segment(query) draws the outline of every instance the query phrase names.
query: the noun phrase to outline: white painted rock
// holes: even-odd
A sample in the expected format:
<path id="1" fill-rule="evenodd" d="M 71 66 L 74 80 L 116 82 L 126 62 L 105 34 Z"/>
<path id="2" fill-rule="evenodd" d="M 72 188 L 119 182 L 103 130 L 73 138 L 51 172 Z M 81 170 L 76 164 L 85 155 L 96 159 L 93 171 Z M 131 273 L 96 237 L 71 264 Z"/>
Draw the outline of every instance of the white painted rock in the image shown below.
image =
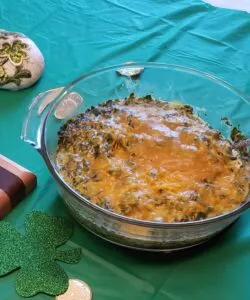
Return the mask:
<path id="1" fill-rule="evenodd" d="M 34 42 L 24 35 L 20 33 L 10 32 L 0 29 L 0 89 L 15 90 L 23 89 L 28 87 L 35 83 L 39 79 L 43 72 L 44 68 L 44 59 L 42 54 Z"/>
<path id="2" fill-rule="evenodd" d="M 241 11 L 245 11 L 250 13 L 250 0 L 203 0 L 206 2 L 214 6 L 230 9 L 241 10 Z"/>

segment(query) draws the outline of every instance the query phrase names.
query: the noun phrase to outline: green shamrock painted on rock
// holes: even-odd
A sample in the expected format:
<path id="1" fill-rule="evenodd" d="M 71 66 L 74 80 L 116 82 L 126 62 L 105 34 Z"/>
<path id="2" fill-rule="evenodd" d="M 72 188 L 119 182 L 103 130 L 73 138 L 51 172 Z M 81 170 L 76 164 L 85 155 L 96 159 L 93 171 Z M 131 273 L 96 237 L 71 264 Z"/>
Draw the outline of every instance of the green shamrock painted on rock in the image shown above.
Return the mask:
<path id="1" fill-rule="evenodd" d="M 16 290 L 18 294 L 24 297 L 30 297 L 40 292 L 52 295 L 58 295 L 65 292 L 68 287 L 68 277 L 64 270 L 55 262 L 58 260 L 67 263 L 79 263 L 81 256 L 81 248 L 75 248 L 64 250 L 57 249 L 57 247 L 66 243 L 73 233 L 73 226 L 70 221 L 62 217 L 52 217 L 42 212 L 34 212 L 26 216 L 25 225 L 25 234 L 21 235 L 17 230 L 8 223 L 4 221 L 0 221 L 0 276 L 3 276 L 15 270 L 20 269 L 16 283 Z"/>
<path id="2" fill-rule="evenodd" d="M 13 43 L 12 47 L 9 43 L 4 43 L 1 48 L 0 51 L 0 87 L 5 85 L 9 83 L 14 83 L 18 86 L 20 86 L 23 78 L 31 78 L 32 76 L 31 72 L 27 69 L 24 69 L 22 65 L 22 60 L 28 55 L 21 49 L 26 49 L 27 45 L 18 40 L 14 42 Z M 13 74 L 12 75 L 8 74 L 7 67 L 4 65 L 10 60 L 15 66 L 15 70 Z"/>
<path id="3" fill-rule="evenodd" d="M 0 65 L 0 85 L 6 81 L 8 77 L 8 75 L 4 67 Z"/>
<path id="4" fill-rule="evenodd" d="M 17 66 L 15 72 L 12 76 L 8 75 L 8 74 L 4 66 L 1 66 L 1 60 L 0 62 L 0 87 L 6 84 L 10 83 L 14 83 L 18 86 L 20 86 L 23 78 L 31 78 L 32 76 L 31 72 L 28 70 L 21 67 L 23 66 Z"/>
<path id="5" fill-rule="evenodd" d="M 19 40 L 15 40 L 12 44 L 12 46 L 10 43 L 6 42 L 2 44 L 2 48 L 0 48 L 0 57 L 8 57 L 12 64 L 16 66 L 17 66 L 21 65 L 24 59 L 27 58 L 27 52 L 28 45 L 24 43 L 23 43 Z"/>

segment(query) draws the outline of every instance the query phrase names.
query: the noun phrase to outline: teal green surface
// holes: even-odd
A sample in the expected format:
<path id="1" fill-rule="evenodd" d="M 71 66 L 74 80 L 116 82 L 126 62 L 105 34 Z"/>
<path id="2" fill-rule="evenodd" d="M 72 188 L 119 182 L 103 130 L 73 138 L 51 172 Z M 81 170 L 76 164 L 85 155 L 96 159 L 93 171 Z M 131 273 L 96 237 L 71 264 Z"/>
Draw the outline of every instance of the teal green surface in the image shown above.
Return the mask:
<path id="1" fill-rule="evenodd" d="M 250 15 L 243 12 L 216 8 L 197 0 L 167 0 L 91 0 L 46 0 L 42 1 L 6 0 L 0 1 L 0 27 L 8 30 L 23 32 L 32 38 L 38 45 L 44 54 L 46 62 L 46 70 L 41 80 L 34 86 L 26 90 L 17 92 L 0 91 L 0 153 L 7 156 L 35 172 L 38 177 L 38 188 L 5 218 L 22 231 L 24 224 L 24 216 L 34 210 L 43 210 L 54 215 L 69 215 L 67 210 L 56 192 L 55 185 L 42 159 L 36 151 L 20 140 L 19 136 L 28 105 L 34 96 L 45 90 L 63 85 L 83 73 L 92 69 L 130 61 L 153 61 L 190 66 L 218 76 L 250 95 Z M 203 248 L 179 255 L 164 256 L 144 254 L 119 248 L 103 241 L 82 229 L 76 223 L 76 231 L 69 245 L 82 247 L 82 261 L 77 265 L 61 264 L 72 278 L 79 278 L 86 281 L 92 287 L 95 300 L 123 300 L 132 299 L 155 300 L 225 300 L 250 300 L 249 280 L 250 276 L 250 213 L 246 212 L 237 223 L 218 239 Z M 19 299 L 15 292 L 14 283 L 17 276 L 17 271 L 10 275 L 0 279 L 0 300 L 12 300 Z M 40 294 L 33 299 L 50 299 L 51 297 Z"/>

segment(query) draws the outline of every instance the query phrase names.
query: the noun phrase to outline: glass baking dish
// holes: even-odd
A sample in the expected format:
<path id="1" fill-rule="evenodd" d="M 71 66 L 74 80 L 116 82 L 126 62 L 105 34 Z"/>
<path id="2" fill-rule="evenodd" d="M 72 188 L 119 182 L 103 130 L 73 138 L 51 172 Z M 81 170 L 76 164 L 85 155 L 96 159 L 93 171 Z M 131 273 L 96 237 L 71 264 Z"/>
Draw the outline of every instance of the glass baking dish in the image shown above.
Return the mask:
<path id="1" fill-rule="evenodd" d="M 222 119 L 230 120 L 232 126 L 238 126 L 249 137 L 250 123 L 250 98 L 223 81 L 210 75 L 186 67 L 156 63 L 131 63 L 117 66 L 105 68 L 85 74 L 68 85 L 64 88 L 58 88 L 40 94 L 32 101 L 25 119 L 21 138 L 33 146 L 42 155 L 51 174 L 56 182 L 59 193 L 75 219 L 85 228 L 97 235 L 111 242 L 127 247 L 151 251 L 163 251 L 168 252 L 188 248 L 203 243 L 223 230 L 238 218 L 243 211 L 249 207 L 249 197 L 234 211 L 209 219 L 191 222 L 173 223 L 154 222 L 132 219 L 115 213 L 98 206 L 79 194 L 66 183 L 55 168 L 55 153 L 57 145 L 57 135 L 60 127 L 69 119 L 91 107 L 110 99 L 124 98 L 133 92 L 136 96 L 151 95 L 159 100 L 166 101 L 176 100 L 193 106 L 196 113 L 216 129 L 222 132 L 224 136 L 228 137 L 231 129 Z M 55 112 L 65 99 L 78 95 L 81 100 L 64 120 L 55 117 Z M 116 71 L 122 69 L 133 73 L 134 68 L 142 68 L 142 72 L 137 76 L 122 76 Z M 44 101 L 48 104 L 44 109 Z"/>

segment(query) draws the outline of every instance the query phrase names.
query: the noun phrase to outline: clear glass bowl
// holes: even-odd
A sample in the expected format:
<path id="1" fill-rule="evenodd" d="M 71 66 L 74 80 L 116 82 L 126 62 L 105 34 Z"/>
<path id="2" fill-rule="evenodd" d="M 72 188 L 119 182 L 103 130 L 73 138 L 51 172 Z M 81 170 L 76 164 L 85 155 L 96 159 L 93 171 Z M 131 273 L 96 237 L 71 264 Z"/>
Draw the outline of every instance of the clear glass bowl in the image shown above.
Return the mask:
<path id="1" fill-rule="evenodd" d="M 220 119 L 224 117 L 228 118 L 234 126 L 239 126 L 246 136 L 250 136 L 250 99 L 245 95 L 225 82 L 210 75 L 186 67 L 154 63 L 138 63 L 110 67 L 95 71 L 82 76 L 64 88 L 54 89 L 38 95 L 32 102 L 23 126 L 22 139 L 32 145 L 40 152 L 57 184 L 58 190 L 62 198 L 74 217 L 81 225 L 102 238 L 123 246 L 139 249 L 154 251 L 172 251 L 192 247 L 209 239 L 231 224 L 249 205 L 249 197 L 235 211 L 213 218 L 199 221 L 180 223 L 168 223 L 154 222 L 132 219 L 109 211 L 96 205 L 74 191 L 63 179 L 55 168 L 55 153 L 57 145 L 57 135 L 60 127 L 70 118 L 84 111 L 88 108 L 110 99 L 123 98 L 134 92 L 136 96 L 151 95 L 159 100 L 166 101 L 176 100 L 193 106 L 197 114 L 228 138 L 231 128 Z M 71 97 L 76 93 L 84 99 L 67 118 L 59 120 L 55 116 L 56 108 L 67 98 Z M 119 75 L 116 71 L 121 68 L 145 68 L 139 76 L 133 78 Z M 43 101 L 50 102 L 43 112 L 38 113 Z"/>

